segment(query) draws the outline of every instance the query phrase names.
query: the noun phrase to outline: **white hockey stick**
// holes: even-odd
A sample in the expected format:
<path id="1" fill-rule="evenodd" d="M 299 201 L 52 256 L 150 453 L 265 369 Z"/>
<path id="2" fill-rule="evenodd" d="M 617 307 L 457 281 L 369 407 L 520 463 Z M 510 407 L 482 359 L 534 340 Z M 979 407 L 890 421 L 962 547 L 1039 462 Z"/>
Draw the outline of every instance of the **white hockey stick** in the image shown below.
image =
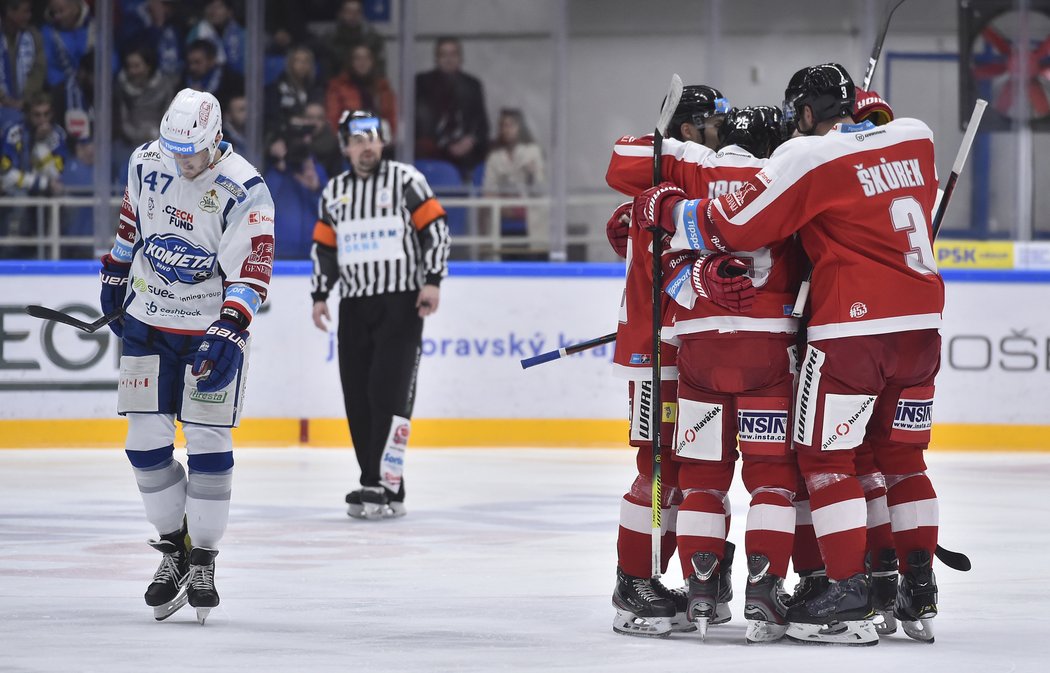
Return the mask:
<path id="1" fill-rule="evenodd" d="M 939 231 L 949 201 L 953 193 L 958 178 L 964 166 L 987 104 L 985 99 L 977 99 L 953 166 L 945 185 L 932 225 L 933 239 L 935 240 Z"/>

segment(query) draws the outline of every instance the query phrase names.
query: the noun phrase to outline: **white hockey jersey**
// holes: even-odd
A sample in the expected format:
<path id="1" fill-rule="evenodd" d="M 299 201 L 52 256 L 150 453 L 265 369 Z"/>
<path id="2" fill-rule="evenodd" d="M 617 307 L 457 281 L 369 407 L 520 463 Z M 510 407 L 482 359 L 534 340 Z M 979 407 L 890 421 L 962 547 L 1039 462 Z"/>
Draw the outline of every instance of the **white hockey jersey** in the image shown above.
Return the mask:
<path id="1" fill-rule="evenodd" d="M 256 169 L 225 142 L 219 144 L 219 159 L 193 180 L 182 178 L 163 159 L 156 140 L 135 150 L 130 160 L 129 173 L 116 239 L 111 255 L 118 262 L 131 263 L 125 314 L 163 330 L 182 333 L 203 333 L 218 317 L 224 302 L 251 317 L 265 299 L 271 275 L 274 256 L 274 205 L 270 192 Z"/>

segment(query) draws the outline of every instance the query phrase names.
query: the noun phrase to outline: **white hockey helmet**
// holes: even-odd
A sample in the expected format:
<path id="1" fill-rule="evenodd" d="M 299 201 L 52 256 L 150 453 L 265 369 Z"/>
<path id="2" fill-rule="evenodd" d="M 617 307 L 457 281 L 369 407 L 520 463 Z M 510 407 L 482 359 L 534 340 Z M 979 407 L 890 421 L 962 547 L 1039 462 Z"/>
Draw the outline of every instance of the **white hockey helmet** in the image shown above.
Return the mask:
<path id="1" fill-rule="evenodd" d="M 222 125 L 220 104 L 212 94 L 185 88 L 177 93 L 161 121 L 159 142 L 162 154 L 173 160 L 175 154 L 191 155 L 207 149 L 215 151 L 221 138 Z"/>

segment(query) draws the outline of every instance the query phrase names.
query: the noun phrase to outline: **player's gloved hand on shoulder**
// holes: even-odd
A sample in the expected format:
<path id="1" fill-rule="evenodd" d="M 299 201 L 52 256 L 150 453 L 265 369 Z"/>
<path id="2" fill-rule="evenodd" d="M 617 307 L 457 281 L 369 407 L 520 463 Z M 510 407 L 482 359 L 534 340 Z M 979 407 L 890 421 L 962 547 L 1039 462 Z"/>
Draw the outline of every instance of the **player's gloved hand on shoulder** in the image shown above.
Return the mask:
<path id="1" fill-rule="evenodd" d="M 627 252 L 630 221 L 631 212 L 633 207 L 633 202 L 627 202 L 620 205 L 613 213 L 607 223 L 607 237 L 612 248 L 620 258 L 626 258 Z"/>
<path id="2" fill-rule="evenodd" d="M 233 381 L 243 362 L 243 356 L 249 335 L 248 330 L 241 330 L 237 324 L 229 320 L 219 319 L 209 326 L 197 351 L 191 371 L 194 376 L 198 377 L 197 388 L 200 392 L 214 392 L 226 387 Z"/>
<path id="3" fill-rule="evenodd" d="M 100 298 L 100 305 L 103 313 L 107 315 L 123 307 L 127 291 L 128 280 L 131 264 L 118 262 L 108 252 L 100 259 L 102 266 L 100 273 L 101 287 Z M 122 337 L 123 327 L 123 317 L 108 324 L 109 329 L 118 337 Z"/>
<path id="4" fill-rule="evenodd" d="M 635 224 L 647 230 L 659 228 L 671 235 L 675 232 L 676 226 L 673 216 L 673 208 L 677 203 L 687 199 L 686 193 L 680 188 L 669 182 L 664 182 L 646 190 L 634 199 L 633 208 L 633 216 Z"/>
<path id="5" fill-rule="evenodd" d="M 746 313 L 751 309 L 754 303 L 756 292 L 751 280 L 747 275 L 749 268 L 745 262 L 727 253 L 718 253 L 705 256 L 695 261 L 691 274 L 691 282 L 696 292 L 718 306 L 740 313 Z"/>

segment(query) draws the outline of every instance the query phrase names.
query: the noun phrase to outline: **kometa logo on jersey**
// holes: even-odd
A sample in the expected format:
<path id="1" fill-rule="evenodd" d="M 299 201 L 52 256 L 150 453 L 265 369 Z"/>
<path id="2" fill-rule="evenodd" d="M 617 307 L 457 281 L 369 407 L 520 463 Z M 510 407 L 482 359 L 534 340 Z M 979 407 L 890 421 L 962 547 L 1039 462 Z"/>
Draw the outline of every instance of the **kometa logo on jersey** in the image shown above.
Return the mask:
<path id="1" fill-rule="evenodd" d="M 159 277 L 170 286 L 178 283 L 195 284 L 211 277 L 216 260 L 216 254 L 195 245 L 176 235 L 168 234 L 159 236 L 152 236 L 145 241 L 144 254 Z"/>

